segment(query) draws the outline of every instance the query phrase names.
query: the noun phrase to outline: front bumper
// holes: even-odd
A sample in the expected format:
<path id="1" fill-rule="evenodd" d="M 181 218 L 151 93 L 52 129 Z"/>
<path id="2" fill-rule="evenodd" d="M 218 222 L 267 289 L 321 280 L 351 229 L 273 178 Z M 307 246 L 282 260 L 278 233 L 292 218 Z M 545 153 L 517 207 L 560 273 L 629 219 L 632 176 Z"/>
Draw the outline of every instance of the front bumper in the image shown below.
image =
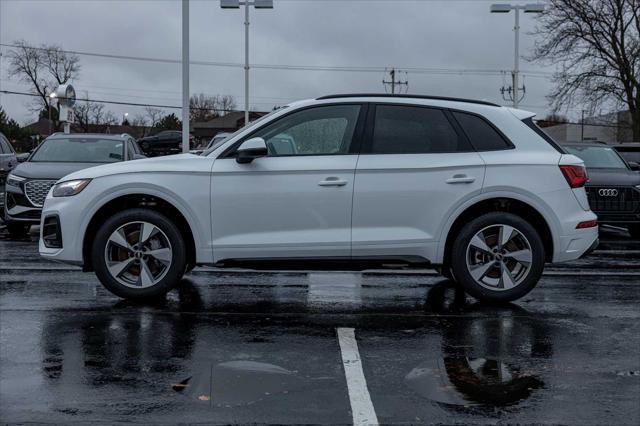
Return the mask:
<path id="1" fill-rule="evenodd" d="M 20 187 L 6 186 L 5 188 L 3 212 L 4 220 L 8 222 L 18 222 L 26 224 L 39 224 L 41 217 L 42 208 L 34 205 L 29 201 Z"/>

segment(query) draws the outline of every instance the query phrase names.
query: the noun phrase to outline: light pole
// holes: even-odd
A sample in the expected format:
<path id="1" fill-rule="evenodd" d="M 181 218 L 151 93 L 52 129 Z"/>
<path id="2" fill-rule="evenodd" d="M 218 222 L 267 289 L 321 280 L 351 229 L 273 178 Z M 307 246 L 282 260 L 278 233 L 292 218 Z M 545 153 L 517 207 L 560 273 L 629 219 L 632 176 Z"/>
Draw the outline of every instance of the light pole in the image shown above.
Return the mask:
<path id="1" fill-rule="evenodd" d="M 48 109 L 49 129 L 49 134 L 50 136 L 53 132 L 52 120 L 51 111 L 51 103 L 56 97 L 56 93 L 54 92 L 52 92 L 49 96 L 50 99 L 48 105 Z"/>
<path id="2" fill-rule="evenodd" d="M 521 10 L 525 13 L 540 13 L 544 11 L 545 5 L 541 3 L 536 3 L 532 4 L 519 5 L 507 4 L 492 4 L 490 8 L 490 13 L 509 13 L 512 9 L 515 13 L 515 23 L 514 27 L 515 39 L 515 48 L 514 69 L 512 72 L 512 99 L 514 108 L 518 108 L 520 94 L 519 93 L 520 88 L 519 85 L 519 31 L 520 27 L 519 22 L 519 13 Z"/>
<path id="3" fill-rule="evenodd" d="M 253 6 L 257 9 L 273 9 L 273 0 L 246 0 L 242 1 L 238 0 L 220 0 L 220 6 L 224 9 L 238 9 L 241 5 L 245 7 L 245 64 L 244 68 L 245 72 L 245 127 L 249 122 L 249 45 L 249 7 Z"/>
<path id="4" fill-rule="evenodd" d="M 190 149 L 189 140 L 189 67 L 189 0 L 182 0 L 182 149 L 183 153 L 188 153 Z"/>

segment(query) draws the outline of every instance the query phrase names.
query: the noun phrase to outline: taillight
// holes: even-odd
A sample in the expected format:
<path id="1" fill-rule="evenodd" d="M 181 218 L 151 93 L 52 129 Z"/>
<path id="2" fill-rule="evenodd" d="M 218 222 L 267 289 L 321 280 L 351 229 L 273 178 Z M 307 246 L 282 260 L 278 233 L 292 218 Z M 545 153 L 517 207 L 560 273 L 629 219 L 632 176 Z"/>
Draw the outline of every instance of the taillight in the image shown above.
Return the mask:
<path id="1" fill-rule="evenodd" d="M 576 229 L 584 229 L 594 227 L 598 225 L 598 221 L 596 220 L 590 220 L 588 221 L 584 221 L 577 224 Z"/>
<path id="2" fill-rule="evenodd" d="M 584 186 L 588 180 L 587 172 L 584 166 L 578 165 L 559 165 L 560 168 L 564 176 L 568 183 L 571 188 L 578 188 Z"/>

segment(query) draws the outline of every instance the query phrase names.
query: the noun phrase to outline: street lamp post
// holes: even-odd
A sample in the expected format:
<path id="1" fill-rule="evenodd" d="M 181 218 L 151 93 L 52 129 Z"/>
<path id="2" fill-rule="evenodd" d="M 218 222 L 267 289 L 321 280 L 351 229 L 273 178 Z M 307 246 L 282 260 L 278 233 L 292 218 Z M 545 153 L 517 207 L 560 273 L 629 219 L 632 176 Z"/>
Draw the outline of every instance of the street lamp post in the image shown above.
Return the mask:
<path id="1" fill-rule="evenodd" d="M 512 73 L 512 87 L 513 107 L 518 108 L 520 94 L 519 93 L 520 88 L 519 85 L 519 32 L 520 28 L 519 19 L 519 13 L 521 10 L 525 13 L 541 13 L 545 10 L 545 5 L 541 3 L 537 3 L 533 4 L 516 5 L 512 4 L 492 4 L 490 8 L 490 13 L 509 13 L 512 9 L 515 13 L 515 20 L 514 31 L 515 35 L 514 62 L 514 69 Z"/>
<path id="2" fill-rule="evenodd" d="M 249 61 L 249 7 L 253 6 L 257 9 L 273 9 L 273 0 L 246 0 L 242 1 L 238 0 L 220 0 L 220 6 L 224 9 L 238 9 L 241 5 L 245 7 L 245 63 L 244 67 L 245 75 L 245 127 L 249 122 L 249 68 L 250 70 Z"/>
<path id="3" fill-rule="evenodd" d="M 182 65 L 182 148 L 183 153 L 188 153 L 190 149 L 189 126 L 190 128 L 189 117 L 189 48 L 189 0 L 182 0 Z"/>
<path id="4" fill-rule="evenodd" d="M 54 92 L 52 92 L 49 96 L 50 99 L 48 105 L 48 109 L 49 129 L 49 134 L 50 136 L 53 132 L 52 120 L 51 109 L 51 103 L 56 97 L 56 93 Z"/>

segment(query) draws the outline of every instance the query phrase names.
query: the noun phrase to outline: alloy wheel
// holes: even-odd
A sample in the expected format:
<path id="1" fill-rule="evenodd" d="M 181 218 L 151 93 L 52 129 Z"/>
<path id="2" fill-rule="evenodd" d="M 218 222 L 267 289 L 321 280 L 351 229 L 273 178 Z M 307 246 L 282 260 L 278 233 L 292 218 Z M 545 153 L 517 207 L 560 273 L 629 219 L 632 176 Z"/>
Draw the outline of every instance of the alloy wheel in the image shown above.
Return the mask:
<path id="1" fill-rule="evenodd" d="M 105 261 L 110 275 L 120 283 L 128 287 L 139 289 L 154 286 L 166 275 L 172 263 L 173 253 L 170 242 L 166 234 L 158 227 L 150 223 L 142 221 L 128 222 L 116 229 L 110 236 L 105 247 Z"/>
<path id="2" fill-rule="evenodd" d="M 469 274 L 480 285 L 493 291 L 502 291 L 509 290 L 518 286 L 525 280 L 531 269 L 533 258 L 533 252 L 530 244 L 526 237 L 518 230 L 510 225 L 502 224 L 496 224 L 484 228 L 475 234 L 468 244 L 466 252 L 466 263 Z"/>

